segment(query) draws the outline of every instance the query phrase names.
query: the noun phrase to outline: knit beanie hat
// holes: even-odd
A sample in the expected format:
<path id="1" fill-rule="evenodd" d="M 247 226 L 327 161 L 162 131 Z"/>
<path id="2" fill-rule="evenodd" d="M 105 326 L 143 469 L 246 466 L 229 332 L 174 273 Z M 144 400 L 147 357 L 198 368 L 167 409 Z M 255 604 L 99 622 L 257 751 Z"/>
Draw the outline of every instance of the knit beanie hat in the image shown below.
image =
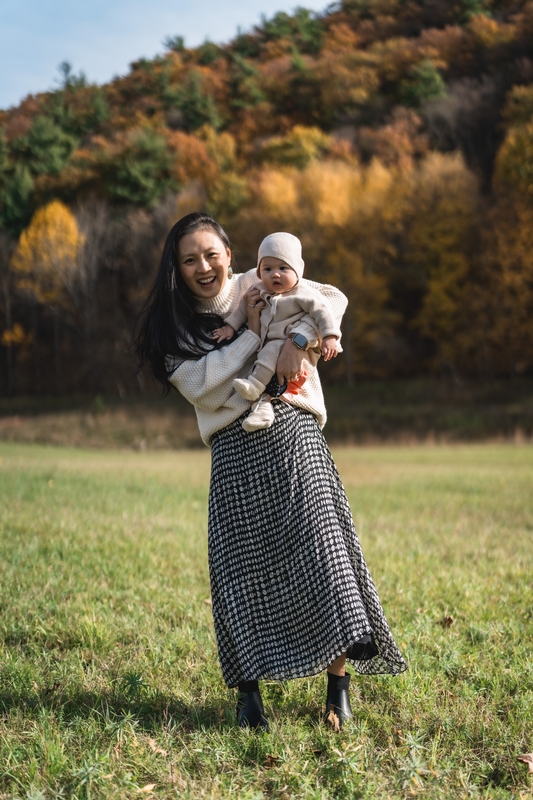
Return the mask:
<path id="1" fill-rule="evenodd" d="M 304 266 L 304 262 L 302 258 L 302 246 L 300 240 L 295 236 L 286 232 L 277 232 L 267 236 L 262 242 L 259 248 L 257 266 L 257 275 L 260 277 L 259 267 L 262 259 L 267 256 L 278 258 L 283 261 L 295 271 L 299 280 L 303 277 Z"/>

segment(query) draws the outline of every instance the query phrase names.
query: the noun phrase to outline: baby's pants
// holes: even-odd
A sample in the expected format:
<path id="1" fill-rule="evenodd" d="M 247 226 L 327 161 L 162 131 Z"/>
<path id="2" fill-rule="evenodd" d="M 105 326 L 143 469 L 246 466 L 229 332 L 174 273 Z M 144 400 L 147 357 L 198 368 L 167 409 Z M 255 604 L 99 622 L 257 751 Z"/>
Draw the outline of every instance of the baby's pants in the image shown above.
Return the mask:
<path id="1" fill-rule="evenodd" d="M 284 339 L 277 339 L 273 340 L 267 340 L 259 352 L 251 375 L 266 386 L 276 371 L 277 362 L 280 351 L 286 340 Z"/>

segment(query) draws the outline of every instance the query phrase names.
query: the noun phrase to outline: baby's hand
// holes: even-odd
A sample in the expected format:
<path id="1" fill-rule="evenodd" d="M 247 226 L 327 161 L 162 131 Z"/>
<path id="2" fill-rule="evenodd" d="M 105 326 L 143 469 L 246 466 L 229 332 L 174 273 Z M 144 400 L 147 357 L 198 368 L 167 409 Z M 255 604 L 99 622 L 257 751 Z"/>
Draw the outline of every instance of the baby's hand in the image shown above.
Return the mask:
<path id="1" fill-rule="evenodd" d="M 326 336 L 322 341 L 321 348 L 321 352 L 323 357 L 325 361 L 327 361 L 334 357 L 338 356 L 338 339 L 334 336 Z"/>
<path id="2" fill-rule="evenodd" d="M 235 332 L 234 328 L 227 324 L 221 327 L 216 329 L 212 331 L 212 338 L 216 339 L 219 342 L 224 341 L 222 340 L 230 339 L 234 336 Z"/>

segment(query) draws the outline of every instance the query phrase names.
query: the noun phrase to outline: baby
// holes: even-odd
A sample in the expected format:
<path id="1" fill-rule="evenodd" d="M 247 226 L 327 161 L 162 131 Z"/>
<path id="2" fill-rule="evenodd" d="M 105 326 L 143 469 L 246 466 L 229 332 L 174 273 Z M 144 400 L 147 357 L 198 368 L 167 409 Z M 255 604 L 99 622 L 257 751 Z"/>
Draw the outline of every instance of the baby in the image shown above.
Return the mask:
<path id="1" fill-rule="evenodd" d="M 326 361 L 338 355 L 339 349 L 340 329 L 334 318 L 328 302 L 319 292 L 301 283 L 304 267 L 300 239 L 284 231 L 268 235 L 259 246 L 257 274 L 261 280 L 256 284 L 265 303 L 261 313 L 261 347 L 249 379 L 234 379 L 233 387 L 242 397 L 251 401 L 259 400 L 275 374 L 279 352 L 295 326 L 306 315 L 311 318 L 320 336 L 320 352 Z M 225 325 L 213 331 L 213 338 L 221 341 L 232 337 L 247 320 L 246 301 L 242 299 L 236 309 L 225 320 Z M 243 422 L 243 428 L 248 431 L 271 427 L 274 419 L 274 412 L 268 396 L 265 402 L 259 403 L 254 410 Z"/>

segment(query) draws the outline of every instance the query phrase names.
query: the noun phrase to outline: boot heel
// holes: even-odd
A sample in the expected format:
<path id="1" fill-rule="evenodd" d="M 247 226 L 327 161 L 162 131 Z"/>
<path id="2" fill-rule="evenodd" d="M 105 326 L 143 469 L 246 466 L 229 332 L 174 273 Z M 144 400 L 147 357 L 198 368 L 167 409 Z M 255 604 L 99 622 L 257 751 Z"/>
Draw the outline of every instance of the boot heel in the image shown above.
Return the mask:
<path id="1" fill-rule="evenodd" d="M 236 716 L 239 727 L 257 730 L 268 731 L 268 722 L 265 717 L 263 704 L 259 688 L 252 691 L 239 691 L 238 700 L 236 710 Z"/>
<path id="2" fill-rule="evenodd" d="M 325 723 L 330 726 L 337 732 L 342 728 L 344 722 L 353 718 L 349 695 L 350 675 L 338 676 L 328 672 L 328 687 L 326 701 Z"/>

